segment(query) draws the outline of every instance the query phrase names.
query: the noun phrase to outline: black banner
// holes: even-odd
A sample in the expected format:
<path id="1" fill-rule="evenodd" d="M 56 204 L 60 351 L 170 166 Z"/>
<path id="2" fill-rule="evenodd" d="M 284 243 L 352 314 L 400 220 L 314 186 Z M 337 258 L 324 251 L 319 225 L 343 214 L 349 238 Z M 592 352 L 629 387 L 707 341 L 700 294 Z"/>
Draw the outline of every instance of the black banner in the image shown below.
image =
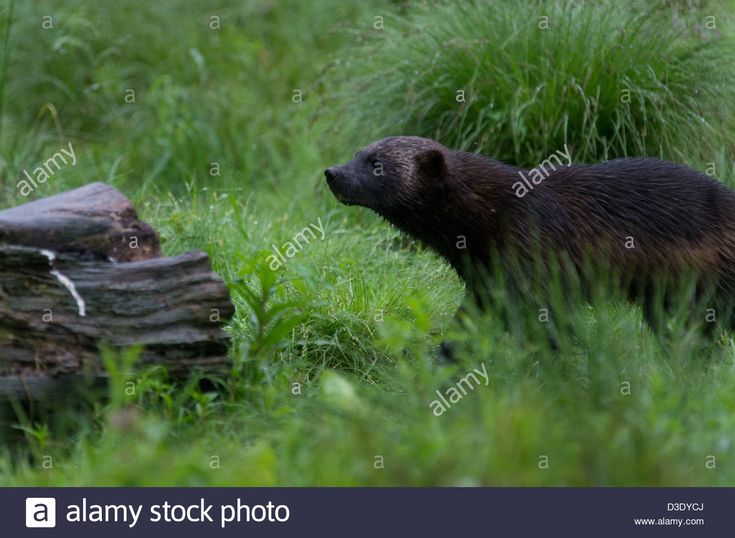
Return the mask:
<path id="1" fill-rule="evenodd" d="M 1 488 L 0 493 L 0 512 L 3 536 L 73 536 L 77 537 L 158 536 L 174 532 L 178 536 L 293 536 L 300 532 L 312 536 L 451 536 L 466 532 L 492 536 L 519 536 L 558 533 L 569 536 L 732 536 L 735 528 L 735 488 L 400 488 L 390 489 L 366 488 Z"/>

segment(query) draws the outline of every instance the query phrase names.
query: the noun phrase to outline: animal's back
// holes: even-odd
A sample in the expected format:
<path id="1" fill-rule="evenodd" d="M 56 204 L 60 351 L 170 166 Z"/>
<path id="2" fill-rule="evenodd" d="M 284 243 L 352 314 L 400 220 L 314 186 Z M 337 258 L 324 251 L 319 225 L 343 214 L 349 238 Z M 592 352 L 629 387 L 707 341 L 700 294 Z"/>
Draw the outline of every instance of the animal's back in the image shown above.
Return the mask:
<path id="1" fill-rule="evenodd" d="M 579 257 L 584 250 L 606 248 L 614 263 L 631 270 L 666 268 L 674 271 L 687 268 L 708 272 L 728 273 L 735 258 L 735 194 L 717 181 L 686 166 L 650 158 L 627 158 L 597 164 L 563 167 L 552 173 L 528 198 L 545 212 L 537 221 L 541 227 L 549 230 L 548 238 L 561 243 L 559 247 Z"/>

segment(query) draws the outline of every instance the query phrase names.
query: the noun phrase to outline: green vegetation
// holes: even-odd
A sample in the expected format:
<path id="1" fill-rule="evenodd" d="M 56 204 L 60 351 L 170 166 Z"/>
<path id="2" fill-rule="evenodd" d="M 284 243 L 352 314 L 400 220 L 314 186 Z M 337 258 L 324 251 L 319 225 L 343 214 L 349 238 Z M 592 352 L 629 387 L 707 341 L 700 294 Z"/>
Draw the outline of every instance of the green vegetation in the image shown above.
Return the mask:
<path id="1" fill-rule="evenodd" d="M 16 186 L 20 174 L 71 141 L 78 159 L 32 193 L 38 198 L 101 179 L 132 197 L 142 217 L 160 231 L 167 255 L 198 248 L 208 253 L 230 287 L 238 312 L 231 323 L 233 368 L 203 390 L 197 376 L 174 383 L 161 369 L 134 370 L 134 353 L 104 354 L 113 378 L 107 389 L 86 388 L 48 408 L 12 406 L 3 411 L 0 484 L 26 485 L 733 485 L 735 478 L 735 339 L 728 333 L 706 349 L 697 335 L 681 328 L 665 350 L 642 324 L 639 309 L 604 300 L 568 309 L 576 338 L 559 352 L 551 351 L 543 335 L 501 332 L 491 311 L 462 332 L 449 323 L 462 295 L 462 285 L 445 263 L 365 210 L 340 206 L 323 183 L 323 167 L 348 159 L 359 146 L 387 134 L 419 134 L 531 167 L 567 142 L 575 161 L 591 161 L 633 154 L 662 156 L 706 170 L 712 162 L 717 176 L 732 185 L 735 180 L 735 67 L 732 62 L 733 3 L 659 2 L 642 9 L 636 2 L 430 2 L 423 5 L 332 0 L 116 2 L 71 0 L 33 3 L 4 1 L 0 15 L 0 208 L 24 202 Z M 273 272 L 266 261 L 270 251 L 319 218 L 326 232 Z M 472 370 L 484 366 L 490 378 L 437 418 L 428 404 Z M 439 340 L 449 335 L 459 339 L 460 364 L 443 366 L 434 359 Z M 539 28 L 542 16 L 549 16 L 548 29 Z"/>
<path id="2" fill-rule="evenodd" d="M 577 161 L 587 162 L 631 155 L 649 155 L 688 161 L 695 159 L 711 160 L 713 145 L 724 147 L 735 125 L 735 82 L 733 70 L 722 67 L 733 47 L 714 30 L 708 30 L 705 15 L 719 13 L 711 8 L 683 14 L 667 3 L 600 2 L 595 8 L 580 2 L 452 2 L 438 7 L 434 2 L 414 9 L 410 16 L 391 21 L 395 29 L 378 35 L 368 47 L 357 50 L 344 74 L 348 81 L 334 106 L 344 105 L 343 113 L 363 133 L 366 125 L 375 125 L 378 129 L 405 130 L 441 140 L 447 145 L 488 154 L 530 168 L 567 143 Z M 362 99 L 345 99 L 357 93 Z"/>

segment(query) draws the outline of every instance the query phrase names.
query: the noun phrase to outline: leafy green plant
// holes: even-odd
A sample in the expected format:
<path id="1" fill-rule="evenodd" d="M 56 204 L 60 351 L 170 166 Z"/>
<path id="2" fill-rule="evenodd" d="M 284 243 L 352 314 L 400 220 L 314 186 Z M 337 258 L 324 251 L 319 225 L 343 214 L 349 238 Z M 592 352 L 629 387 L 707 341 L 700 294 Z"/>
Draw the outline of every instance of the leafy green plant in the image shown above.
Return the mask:
<path id="1" fill-rule="evenodd" d="M 287 297 L 285 290 L 286 281 L 279 279 L 277 273 L 270 268 L 267 259 L 267 253 L 263 253 L 252 260 L 245 262 L 240 272 L 241 277 L 232 282 L 231 289 L 236 298 L 243 302 L 248 311 L 249 338 L 241 343 L 241 347 L 235 357 L 230 375 L 230 393 L 234 394 L 236 386 L 246 379 L 249 383 L 256 384 L 264 381 L 265 371 L 262 364 L 265 357 L 289 344 L 287 336 L 306 318 L 305 308 L 309 305 L 305 301 Z M 245 276 L 256 279 L 256 285 L 251 287 Z"/>
<path id="2" fill-rule="evenodd" d="M 46 423 L 36 423 L 30 424 L 25 420 L 19 425 L 15 427 L 26 435 L 26 439 L 29 441 L 29 445 L 33 447 L 33 451 L 37 456 L 43 452 L 47 446 L 51 436 L 51 433 L 49 427 Z"/>

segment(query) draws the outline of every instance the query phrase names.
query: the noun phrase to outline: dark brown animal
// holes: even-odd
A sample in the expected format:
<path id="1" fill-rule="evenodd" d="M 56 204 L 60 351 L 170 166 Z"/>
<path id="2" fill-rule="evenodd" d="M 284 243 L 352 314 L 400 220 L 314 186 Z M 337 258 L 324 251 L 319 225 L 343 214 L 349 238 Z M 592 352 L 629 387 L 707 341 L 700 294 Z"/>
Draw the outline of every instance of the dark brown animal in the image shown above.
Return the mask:
<path id="1" fill-rule="evenodd" d="M 504 272 L 503 283 L 520 301 L 544 305 L 548 298 L 536 292 L 552 280 L 562 266 L 564 286 L 576 285 L 587 297 L 599 276 L 611 279 L 630 299 L 642 303 L 646 317 L 656 331 L 666 322 L 663 314 L 671 308 L 671 293 L 693 279 L 696 285 L 690 308 L 694 318 L 733 325 L 732 306 L 735 301 L 735 193 L 719 182 L 686 166 L 650 158 L 623 158 L 600 164 L 572 164 L 556 157 L 531 170 L 519 169 L 485 156 L 451 150 L 434 141 L 420 137 L 404 136 L 381 139 L 358 152 L 351 162 L 325 170 L 328 185 L 340 202 L 370 208 L 405 232 L 432 248 L 447 260 L 465 282 L 479 305 L 489 302 L 489 287 L 496 284 L 491 275 Z"/>

